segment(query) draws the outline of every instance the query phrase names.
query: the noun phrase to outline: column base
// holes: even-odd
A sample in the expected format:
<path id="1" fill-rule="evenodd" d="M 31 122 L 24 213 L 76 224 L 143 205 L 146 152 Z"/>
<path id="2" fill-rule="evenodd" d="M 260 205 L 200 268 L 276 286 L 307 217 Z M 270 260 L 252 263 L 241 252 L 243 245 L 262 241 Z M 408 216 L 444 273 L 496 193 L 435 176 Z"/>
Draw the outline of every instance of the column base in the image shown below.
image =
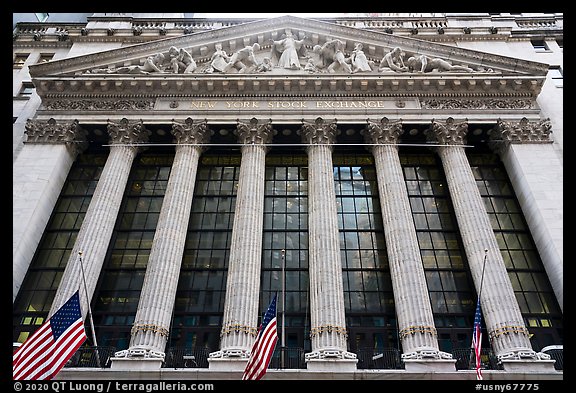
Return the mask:
<path id="1" fill-rule="evenodd" d="M 110 358 L 111 362 L 110 370 L 121 371 L 147 371 L 160 370 L 163 363 L 163 359 L 159 358 L 140 358 L 114 357 Z"/>
<path id="2" fill-rule="evenodd" d="M 305 360 L 307 369 L 311 371 L 345 372 L 357 371 L 357 364 L 358 360 L 356 354 L 338 349 L 324 349 L 305 354 Z"/>
<path id="3" fill-rule="evenodd" d="M 411 372 L 456 372 L 456 359 L 404 359 L 405 370 Z"/>

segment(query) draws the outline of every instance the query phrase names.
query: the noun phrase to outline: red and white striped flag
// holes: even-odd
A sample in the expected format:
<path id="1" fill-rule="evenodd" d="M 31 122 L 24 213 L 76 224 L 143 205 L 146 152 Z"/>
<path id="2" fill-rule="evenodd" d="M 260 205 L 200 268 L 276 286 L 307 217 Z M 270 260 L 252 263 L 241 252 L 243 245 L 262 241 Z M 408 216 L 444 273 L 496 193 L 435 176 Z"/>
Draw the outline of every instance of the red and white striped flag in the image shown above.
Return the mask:
<path id="1" fill-rule="evenodd" d="M 265 314 L 262 322 L 259 328 L 256 340 L 252 348 L 251 354 L 241 380 L 259 380 L 265 375 L 278 339 L 277 330 L 276 305 L 277 294 L 275 294 Z"/>
<path id="2" fill-rule="evenodd" d="M 13 380 L 48 380 L 53 378 L 63 367 L 87 338 L 80 309 L 78 290 L 63 306 L 32 335 L 24 343 L 13 355 Z"/>
<path id="3" fill-rule="evenodd" d="M 476 370 L 477 380 L 483 380 L 481 365 L 481 345 L 482 341 L 481 320 L 481 314 L 480 299 L 478 298 L 476 310 L 474 323 L 473 338 L 473 346 L 475 362 L 475 366 Z"/>

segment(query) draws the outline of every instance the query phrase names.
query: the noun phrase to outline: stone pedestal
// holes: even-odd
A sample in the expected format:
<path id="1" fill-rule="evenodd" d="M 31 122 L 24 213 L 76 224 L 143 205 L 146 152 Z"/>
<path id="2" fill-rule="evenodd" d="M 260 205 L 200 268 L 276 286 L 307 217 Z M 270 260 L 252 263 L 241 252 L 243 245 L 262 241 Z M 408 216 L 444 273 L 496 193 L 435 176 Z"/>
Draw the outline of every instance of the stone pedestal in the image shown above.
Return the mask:
<path id="1" fill-rule="evenodd" d="M 219 358 L 208 358 L 210 372 L 211 371 L 239 371 L 243 372 L 245 369 L 249 358 L 231 358 L 221 357 Z"/>
<path id="2" fill-rule="evenodd" d="M 407 359 L 403 361 L 405 365 L 405 370 L 409 372 L 452 372 L 456 371 L 456 365 L 455 367 L 456 359 Z"/>
<path id="3" fill-rule="evenodd" d="M 160 370 L 164 361 L 160 358 L 128 358 L 124 357 L 120 358 L 115 357 L 110 359 L 111 361 L 111 370 L 118 371 L 128 371 L 132 372 L 139 371 L 143 371 Z"/>
<path id="4" fill-rule="evenodd" d="M 505 371 L 510 372 L 545 372 L 547 373 L 555 371 L 554 366 L 556 360 L 544 360 L 540 359 L 536 360 L 526 359 L 513 359 L 509 360 L 500 360 L 503 366 Z"/>
<path id="5" fill-rule="evenodd" d="M 311 371 L 334 372 L 353 372 L 357 371 L 357 359 L 310 359 L 306 361 L 307 370 Z"/>

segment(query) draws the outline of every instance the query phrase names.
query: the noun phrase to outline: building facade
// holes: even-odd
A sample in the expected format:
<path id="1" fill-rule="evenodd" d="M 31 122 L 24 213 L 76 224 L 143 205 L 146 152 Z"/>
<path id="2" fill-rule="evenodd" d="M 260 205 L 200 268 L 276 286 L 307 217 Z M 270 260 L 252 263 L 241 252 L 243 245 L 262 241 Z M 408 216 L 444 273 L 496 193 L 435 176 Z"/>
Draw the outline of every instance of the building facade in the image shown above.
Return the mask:
<path id="1" fill-rule="evenodd" d="M 388 14 L 318 18 L 291 16 L 244 19 L 186 18 L 182 15 L 93 14 L 84 22 L 17 23 L 13 39 L 13 342 L 22 343 L 78 289 L 90 339 L 60 374 L 61 378 L 162 378 L 237 379 L 246 364 L 262 315 L 273 296 L 278 293 L 279 342 L 266 379 L 366 379 L 385 374 L 392 378 L 475 379 L 469 363 L 476 302 L 481 299 L 483 368 L 490 379 L 562 379 L 563 330 L 563 187 L 562 14 Z"/>

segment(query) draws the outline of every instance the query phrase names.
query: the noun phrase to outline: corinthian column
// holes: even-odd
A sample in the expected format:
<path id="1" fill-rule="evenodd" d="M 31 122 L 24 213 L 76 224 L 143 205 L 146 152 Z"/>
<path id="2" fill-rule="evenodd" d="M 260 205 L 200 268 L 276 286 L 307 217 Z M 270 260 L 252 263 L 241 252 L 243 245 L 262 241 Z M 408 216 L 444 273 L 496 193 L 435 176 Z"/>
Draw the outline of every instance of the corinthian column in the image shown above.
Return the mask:
<path id="1" fill-rule="evenodd" d="M 130 122 L 126 119 L 122 119 L 119 123 L 109 122 L 108 127 L 111 147 L 109 155 L 86 213 L 52 305 L 49 316 L 58 310 L 70 297 L 75 292 L 80 288 L 80 301 L 84 316 L 95 289 L 109 244 L 130 171 L 133 160 L 138 150 L 137 144 L 147 141 L 149 133 L 144 127 L 142 122 Z M 88 295 L 87 300 L 83 282 L 83 276 L 78 252 L 82 252 L 83 267 Z"/>
<path id="2" fill-rule="evenodd" d="M 224 306 L 223 324 L 221 332 L 220 350 L 209 355 L 210 369 L 231 370 L 243 370 L 250 355 L 251 348 L 255 339 L 257 330 L 262 250 L 264 198 L 266 144 L 271 142 L 274 131 L 270 122 L 259 124 L 257 119 L 253 118 L 248 122 L 239 122 L 235 133 L 242 146 L 242 155 L 236 202 L 228 268 L 226 294 Z"/>
<path id="3" fill-rule="evenodd" d="M 426 367 L 455 369 L 455 361 L 442 361 L 442 359 L 451 359 L 452 355 L 439 350 L 436 330 L 415 228 L 408 196 L 398 153 L 397 141 L 402 132 L 401 121 L 391 122 L 385 117 L 378 123 L 369 121 L 364 133 L 367 142 L 375 145 L 370 148 L 374 156 L 377 176 L 384 230 L 391 273 L 399 332 L 406 369 L 423 366 L 423 363 L 427 363 Z"/>
<path id="4" fill-rule="evenodd" d="M 25 133 L 27 138 L 21 151 L 13 165 L 13 263 L 13 301 L 16 297 L 21 285 L 61 191 L 73 163 L 79 153 L 87 147 L 86 136 L 86 131 L 81 128 L 76 120 L 63 122 L 50 119 L 46 121 L 28 120 Z"/>
<path id="5" fill-rule="evenodd" d="M 468 129 L 467 121 L 455 122 L 453 118 L 448 118 L 444 124 L 433 120 L 431 129 L 428 133 L 428 138 L 440 144 L 437 151 L 441 159 L 465 251 L 477 292 L 481 291 L 481 307 L 492 348 L 499 360 L 503 361 L 505 368 L 515 369 L 519 367 L 524 370 L 531 368 L 539 369 L 550 366 L 549 356 L 533 351 L 529 340 L 528 331 L 525 325 L 491 224 L 463 147 Z M 486 264 L 483 257 L 486 253 Z"/>
<path id="6" fill-rule="evenodd" d="M 130 349 L 116 353 L 116 357 L 127 357 L 131 359 L 156 358 L 158 369 L 165 356 L 165 348 L 168 337 L 182 259 L 184 250 L 198 164 L 203 144 L 207 143 L 211 134 L 206 122 L 194 123 L 190 117 L 183 123 L 173 122 L 172 131 L 177 145 L 175 156 L 154 237 L 134 324 L 131 333 Z M 126 362 L 126 366 L 133 368 L 133 362 Z"/>
<path id="7" fill-rule="evenodd" d="M 304 122 L 299 132 L 304 143 L 308 144 L 308 179 L 309 191 L 308 202 L 310 299 L 312 352 L 306 355 L 307 368 L 311 370 L 355 370 L 357 361 L 356 355 L 347 351 L 347 331 L 345 323 L 345 313 L 337 212 L 332 159 L 332 146 L 335 142 L 337 131 L 336 122 L 327 122 L 318 117 L 314 123 Z"/>

